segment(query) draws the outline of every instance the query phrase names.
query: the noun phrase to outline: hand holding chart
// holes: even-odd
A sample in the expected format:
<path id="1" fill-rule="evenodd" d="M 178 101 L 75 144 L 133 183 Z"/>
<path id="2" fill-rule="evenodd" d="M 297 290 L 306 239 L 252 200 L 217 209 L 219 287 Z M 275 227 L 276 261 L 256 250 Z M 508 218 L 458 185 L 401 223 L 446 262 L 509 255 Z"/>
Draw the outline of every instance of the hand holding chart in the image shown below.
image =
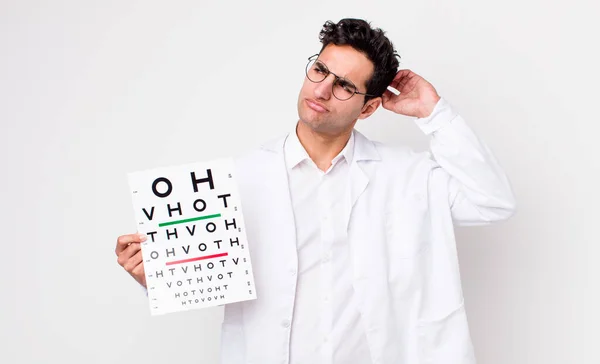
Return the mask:
<path id="1" fill-rule="evenodd" d="M 149 237 L 141 244 L 143 263 L 152 315 L 232 303 L 256 298 L 250 257 L 241 204 L 235 179 L 233 161 L 228 159 L 129 173 L 129 179 L 138 231 Z"/>

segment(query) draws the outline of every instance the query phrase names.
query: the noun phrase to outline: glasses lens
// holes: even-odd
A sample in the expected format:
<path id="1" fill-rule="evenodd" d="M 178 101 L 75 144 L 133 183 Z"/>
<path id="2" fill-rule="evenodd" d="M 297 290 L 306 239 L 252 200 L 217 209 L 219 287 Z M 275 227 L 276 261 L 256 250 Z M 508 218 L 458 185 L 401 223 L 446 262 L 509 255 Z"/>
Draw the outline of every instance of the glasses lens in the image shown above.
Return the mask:
<path id="1" fill-rule="evenodd" d="M 306 75 L 309 80 L 316 83 L 323 81 L 330 73 L 326 65 L 317 59 L 309 61 L 306 68 Z M 356 86 L 350 81 L 344 78 L 336 78 L 333 85 L 333 95 L 340 100 L 346 100 L 352 97 L 356 92 Z"/>
<path id="2" fill-rule="evenodd" d="M 341 78 L 336 80 L 333 86 L 333 93 L 335 97 L 341 100 L 346 100 L 350 98 L 355 94 L 356 90 L 356 86 L 351 82 L 343 78 Z"/>
<path id="3" fill-rule="evenodd" d="M 313 82 L 320 82 L 324 80 L 328 76 L 329 72 L 326 66 L 321 62 L 317 60 L 311 60 L 308 64 L 306 69 L 306 73 L 309 80 Z"/>

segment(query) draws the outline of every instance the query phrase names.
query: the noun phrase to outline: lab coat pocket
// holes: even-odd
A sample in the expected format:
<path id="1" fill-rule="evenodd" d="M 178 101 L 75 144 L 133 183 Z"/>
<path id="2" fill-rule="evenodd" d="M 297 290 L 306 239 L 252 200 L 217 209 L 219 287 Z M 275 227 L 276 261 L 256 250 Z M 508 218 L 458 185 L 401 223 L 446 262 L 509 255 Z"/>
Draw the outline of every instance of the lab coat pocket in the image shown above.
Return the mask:
<path id="1" fill-rule="evenodd" d="M 460 305 L 444 317 L 432 320 L 420 320 L 417 328 L 418 334 L 420 364 L 475 364 L 475 359 L 472 345 L 463 301 Z"/>

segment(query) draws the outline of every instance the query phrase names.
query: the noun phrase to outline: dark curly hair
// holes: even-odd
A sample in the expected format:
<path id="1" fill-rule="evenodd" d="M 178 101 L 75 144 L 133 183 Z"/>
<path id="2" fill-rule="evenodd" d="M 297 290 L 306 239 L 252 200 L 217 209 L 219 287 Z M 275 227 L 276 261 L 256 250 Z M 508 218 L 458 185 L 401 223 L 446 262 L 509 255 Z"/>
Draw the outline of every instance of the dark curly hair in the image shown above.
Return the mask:
<path id="1" fill-rule="evenodd" d="M 319 36 L 322 46 L 320 54 L 328 44 L 341 45 L 348 45 L 364 54 L 374 65 L 374 73 L 366 85 L 368 94 L 381 96 L 396 75 L 399 64 L 398 58 L 401 58 L 394 49 L 392 42 L 385 36 L 385 32 L 379 28 L 372 28 L 370 24 L 364 20 L 360 19 L 345 18 L 336 23 L 328 21 L 324 24 Z M 373 97 L 369 96 L 365 96 L 365 103 Z"/>

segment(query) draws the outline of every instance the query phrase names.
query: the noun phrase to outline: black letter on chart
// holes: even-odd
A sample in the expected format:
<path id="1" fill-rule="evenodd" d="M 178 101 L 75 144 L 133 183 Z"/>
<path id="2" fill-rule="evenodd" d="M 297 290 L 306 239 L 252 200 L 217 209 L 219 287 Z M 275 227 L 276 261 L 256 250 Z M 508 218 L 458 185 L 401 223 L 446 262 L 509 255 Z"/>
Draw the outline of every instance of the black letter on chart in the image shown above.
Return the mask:
<path id="1" fill-rule="evenodd" d="M 151 221 L 152 221 L 154 210 L 154 206 L 153 206 L 150 211 L 150 213 L 147 212 L 146 208 L 144 208 L 142 209 L 144 213 L 150 222 Z"/>
<path id="2" fill-rule="evenodd" d="M 151 236 L 151 241 L 153 242 L 155 241 L 154 236 L 154 234 L 158 233 L 155 231 L 151 232 L 149 232 L 146 234 Z"/>
<path id="3" fill-rule="evenodd" d="M 167 178 L 163 177 L 159 177 L 153 182 L 152 186 L 152 190 L 154 194 L 158 197 L 164 198 L 170 195 L 172 191 L 172 185 L 170 181 Z M 163 193 L 158 192 L 157 190 L 157 186 L 159 182 L 163 182 L 167 184 L 167 191 Z"/>
<path id="4" fill-rule="evenodd" d="M 198 200 L 194 201 L 193 206 L 194 209 L 199 212 L 203 212 L 206 208 L 207 206 L 205 201 L 201 199 L 196 199 Z M 202 207 L 200 208 L 198 207 L 198 203 L 200 202 L 202 203 Z"/>
<path id="5" fill-rule="evenodd" d="M 229 197 L 231 197 L 231 194 L 226 194 L 222 195 L 218 195 L 218 198 L 222 198 L 224 203 L 224 207 L 227 208 L 228 206 L 226 198 Z"/>
<path id="6" fill-rule="evenodd" d="M 167 204 L 168 211 L 169 215 L 169 217 L 172 217 L 172 212 L 174 211 L 178 211 L 180 216 L 181 214 L 182 216 L 182 212 L 180 202 L 178 202 L 176 208 L 172 208 L 170 204 Z"/>
<path id="7" fill-rule="evenodd" d="M 225 221 L 226 229 L 229 230 L 229 227 L 232 226 L 235 228 L 237 228 L 235 218 L 232 219 L 233 222 L 229 223 L 226 219 Z"/>
<path id="8" fill-rule="evenodd" d="M 207 169 L 207 177 L 205 178 L 197 179 L 195 173 L 196 172 L 191 172 L 191 176 L 194 190 L 194 192 L 198 192 L 198 184 L 200 183 L 204 183 L 208 182 L 211 190 L 215 189 L 214 188 L 214 184 L 213 182 L 211 169 Z"/>

